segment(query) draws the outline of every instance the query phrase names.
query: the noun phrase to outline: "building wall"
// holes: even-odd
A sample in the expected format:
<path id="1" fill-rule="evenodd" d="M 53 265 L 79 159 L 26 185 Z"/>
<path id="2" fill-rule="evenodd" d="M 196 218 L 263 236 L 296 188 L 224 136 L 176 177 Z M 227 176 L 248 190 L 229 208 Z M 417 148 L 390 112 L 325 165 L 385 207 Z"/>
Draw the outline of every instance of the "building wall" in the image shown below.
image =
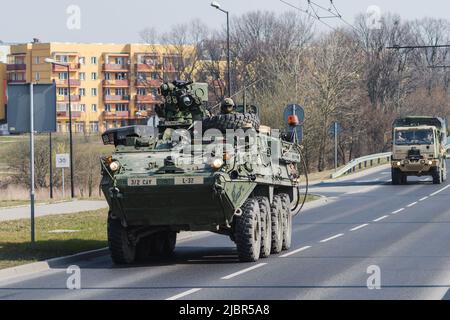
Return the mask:
<path id="1" fill-rule="evenodd" d="M 4 122 L 6 121 L 6 112 L 5 108 L 6 100 L 6 64 L 0 62 L 0 125 Z M 3 128 L 0 129 L 1 130 L 3 130 Z"/>
<path id="2" fill-rule="evenodd" d="M 177 79 L 176 70 L 170 64 L 170 60 L 162 70 L 163 57 L 173 54 L 173 49 L 159 45 L 119 44 L 85 44 L 63 43 L 35 43 L 15 45 L 11 46 L 11 52 L 8 56 L 9 69 L 7 73 L 8 81 L 23 83 L 31 80 L 37 83 L 47 83 L 56 82 L 58 91 L 64 95 L 57 96 L 58 104 L 58 130 L 64 132 L 68 130 L 68 99 L 64 97 L 68 88 L 67 82 L 62 79 L 67 70 L 63 67 L 55 67 L 45 62 L 46 57 L 59 60 L 65 57 L 72 66 L 70 73 L 71 85 L 73 131 L 78 132 L 88 132 L 103 131 L 110 127 L 133 124 L 144 120 L 146 115 L 152 113 L 156 104 L 160 103 L 161 97 L 153 96 L 162 81 L 154 81 L 148 82 L 141 88 L 146 90 L 146 96 L 138 103 L 137 96 L 138 90 L 136 81 L 138 73 L 138 62 L 140 56 L 155 55 L 157 62 L 155 68 L 140 64 L 139 69 L 145 69 L 149 79 L 153 71 L 157 72 L 159 77 L 163 77 L 165 72 L 167 80 Z M 129 83 L 115 80 L 115 77 L 124 73 Z M 115 65 L 116 59 L 123 60 L 123 66 Z M 116 90 L 124 91 L 122 99 L 116 94 Z M 108 73 L 112 79 L 105 82 L 105 78 Z M 146 110 L 137 110 L 140 104 Z M 96 89 L 97 94 L 93 95 L 92 89 Z M 84 73 L 84 81 L 79 77 Z M 79 95 L 84 88 L 84 96 Z M 104 94 L 109 89 L 110 95 Z"/>

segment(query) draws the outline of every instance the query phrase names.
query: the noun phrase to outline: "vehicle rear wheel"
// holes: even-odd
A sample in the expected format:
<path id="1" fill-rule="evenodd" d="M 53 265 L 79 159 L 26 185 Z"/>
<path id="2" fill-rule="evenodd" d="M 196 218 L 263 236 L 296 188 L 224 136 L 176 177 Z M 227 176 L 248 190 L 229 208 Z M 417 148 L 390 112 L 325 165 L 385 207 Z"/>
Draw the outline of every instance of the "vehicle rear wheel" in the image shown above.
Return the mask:
<path id="1" fill-rule="evenodd" d="M 283 243 L 283 208 L 282 199 L 280 195 L 276 195 L 271 206 L 272 231 L 271 252 L 273 254 L 277 254 L 282 251 Z"/>
<path id="2" fill-rule="evenodd" d="M 259 205 L 257 200 L 250 198 L 245 203 L 242 208 L 244 214 L 236 217 L 235 226 L 235 237 L 238 255 L 241 262 L 254 262 L 259 259 L 261 250 L 261 221 Z"/>
<path id="3" fill-rule="evenodd" d="M 259 204 L 260 213 L 261 219 L 261 247 L 260 258 L 266 258 L 270 256 L 271 251 L 272 229 L 271 210 L 270 203 L 267 197 L 258 197 L 257 200 Z"/>
<path id="4" fill-rule="evenodd" d="M 130 242 L 126 228 L 122 226 L 121 222 L 117 219 L 113 219 L 109 217 L 108 220 L 108 244 L 112 259 L 115 264 L 130 264 L 135 262 L 136 257 L 136 246 Z"/>
<path id="5" fill-rule="evenodd" d="M 291 248 L 292 238 L 292 216 L 290 210 L 290 198 L 288 194 L 281 194 L 282 199 L 283 217 L 283 241 L 282 250 L 288 250 Z"/>

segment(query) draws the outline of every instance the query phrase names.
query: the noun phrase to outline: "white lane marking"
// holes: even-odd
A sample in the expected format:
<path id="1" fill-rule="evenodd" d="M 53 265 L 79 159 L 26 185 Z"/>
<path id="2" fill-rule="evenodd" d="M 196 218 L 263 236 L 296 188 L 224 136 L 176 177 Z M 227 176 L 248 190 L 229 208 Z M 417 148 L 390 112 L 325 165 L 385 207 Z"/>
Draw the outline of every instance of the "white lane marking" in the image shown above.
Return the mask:
<path id="1" fill-rule="evenodd" d="M 186 296 L 197 292 L 201 290 L 201 288 L 194 288 L 187 291 L 171 297 L 166 299 L 167 301 L 171 301 L 179 299 Z"/>
<path id="2" fill-rule="evenodd" d="M 233 278 L 239 275 L 243 274 L 261 267 L 266 265 L 268 263 L 261 263 L 246 269 L 240 271 L 229 275 L 221 278 L 223 280 L 228 280 Z"/>
<path id="3" fill-rule="evenodd" d="M 405 210 L 405 208 L 402 208 L 398 210 L 392 212 L 392 214 L 396 214 L 401 212 Z"/>
<path id="4" fill-rule="evenodd" d="M 423 179 L 419 180 L 423 182 L 428 181 L 428 178 L 425 178 Z"/>
<path id="5" fill-rule="evenodd" d="M 310 246 L 306 246 L 301 248 L 288 253 L 280 256 L 281 258 L 285 258 L 295 254 L 306 250 L 312 247 Z"/>
<path id="6" fill-rule="evenodd" d="M 419 202 L 414 202 L 408 205 L 406 206 L 409 208 L 414 206 Z"/>
<path id="7" fill-rule="evenodd" d="M 344 235 L 345 234 L 340 233 L 342 234 L 338 234 L 329 238 L 322 240 L 319 242 L 323 243 L 333 240 L 340 237 Z"/>
<path id="8" fill-rule="evenodd" d="M 430 196 L 434 196 L 447 189 L 450 187 L 450 185 L 447 185 L 447 186 L 431 194 L 430 195 Z"/>
<path id="9" fill-rule="evenodd" d="M 382 220 L 387 218 L 389 216 L 387 215 L 380 217 L 372 221 L 377 222 L 378 222 Z"/>
<path id="10" fill-rule="evenodd" d="M 356 231 L 363 228 L 368 226 L 370 224 L 364 224 L 359 226 L 358 226 L 354 228 L 350 229 L 350 231 Z"/>
<path id="11" fill-rule="evenodd" d="M 420 199 L 419 198 L 419 202 L 420 202 L 424 201 L 430 197 L 426 196 L 424 197 Z"/>

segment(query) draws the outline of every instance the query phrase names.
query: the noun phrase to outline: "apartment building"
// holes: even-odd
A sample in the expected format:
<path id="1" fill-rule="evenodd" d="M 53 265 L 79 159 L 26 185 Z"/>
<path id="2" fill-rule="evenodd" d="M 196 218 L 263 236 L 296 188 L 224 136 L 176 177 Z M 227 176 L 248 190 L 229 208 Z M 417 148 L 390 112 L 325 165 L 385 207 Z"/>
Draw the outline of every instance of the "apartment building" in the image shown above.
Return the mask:
<path id="1" fill-rule="evenodd" d="M 6 123 L 6 90 L 7 86 L 6 77 L 6 68 L 7 58 L 10 52 L 10 44 L 5 44 L 0 42 L 0 135 L 8 133 L 8 127 Z"/>
<path id="2" fill-rule="evenodd" d="M 57 87 L 57 127 L 59 132 L 67 132 L 69 128 L 69 96 L 71 101 L 73 131 L 79 133 L 92 133 L 101 132 L 109 128 L 135 124 L 146 119 L 148 115 L 152 114 L 156 105 L 163 102 L 157 91 L 163 80 L 170 81 L 179 78 L 180 55 L 175 53 L 170 47 L 159 45 L 129 44 L 89 44 L 67 43 L 34 43 L 12 45 L 6 67 L 7 84 L 35 82 L 40 83 L 50 83 L 55 82 Z M 64 63 L 68 63 L 68 67 L 46 63 L 45 58 L 51 58 Z"/>

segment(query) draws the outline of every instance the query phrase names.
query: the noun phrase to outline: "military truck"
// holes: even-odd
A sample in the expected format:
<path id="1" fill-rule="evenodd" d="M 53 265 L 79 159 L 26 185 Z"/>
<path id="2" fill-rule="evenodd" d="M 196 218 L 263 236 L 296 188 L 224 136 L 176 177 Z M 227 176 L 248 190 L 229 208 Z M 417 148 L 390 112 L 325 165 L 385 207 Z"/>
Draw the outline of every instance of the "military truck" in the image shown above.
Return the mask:
<path id="1" fill-rule="evenodd" d="M 432 176 L 434 184 L 440 184 L 445 181 L 447 176 L 446 157 L 447 124 L 444 119 L 437 117 L 414 116 L 410 117 L 400 118 L 394 121 L 393 126 L 393 150 L 391 166 L 392 172 L 392 185 L 407 184 L 407 176 Z"/>
<path id="2" fill-rule="evenodd" d="M 108 242 L 113 262 L 117 264 L 127 264 L 153 257 L 170 256 L 175 250 L 177 234 L 182 231 L 209 231 L 228 236 L 236 243 L 238 255 L 241 261 L 254 261 L 290 248 L 292 233 L 292 217 L 299 212 L 301 206 L 299 165 L 301 160 L 301 148 L 291 136 L 260 125 L 256 114 L 224 114 L 209 116 L 205 106 L 207 98 L 207 88 L 204 84 L 177 81 L 161 85 L 161 91 L 166 103 L 158 108 L 160 119 L 159 127 L 135 126 L 107 130 L 102 136 L 104 144 L 115 144 L 115 153 L 101 160 L 102 170 L 101 187 L 109 205 L 108 224 Z"/>

